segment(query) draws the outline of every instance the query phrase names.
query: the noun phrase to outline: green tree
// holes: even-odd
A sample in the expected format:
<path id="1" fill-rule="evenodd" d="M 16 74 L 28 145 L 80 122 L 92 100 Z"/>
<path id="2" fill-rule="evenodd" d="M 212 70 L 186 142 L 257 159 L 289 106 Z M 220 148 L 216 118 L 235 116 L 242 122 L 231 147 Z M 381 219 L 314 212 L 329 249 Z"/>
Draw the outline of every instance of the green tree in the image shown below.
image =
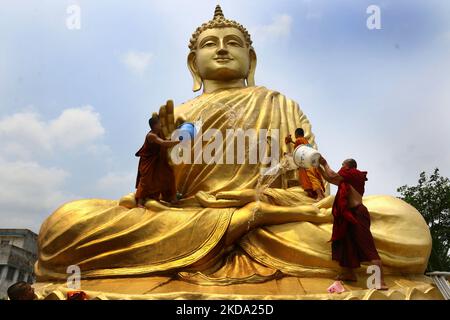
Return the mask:
<path id="1" fill-rule="evenodd" d="M 423 216 L 430 228 L 432 239 L 432 250 L 427 269 L 427 271 L 450 271 L 450 179 L 440 176 L 439 169 L 436 168 L 433 173 L 428 178 L 424 171 L 421 173 L 418 181 L 418 185 L 414 186 L 410 186 L 404 185 L 396 190 L 401 194 L 400 198 L 415 207 Z"/>

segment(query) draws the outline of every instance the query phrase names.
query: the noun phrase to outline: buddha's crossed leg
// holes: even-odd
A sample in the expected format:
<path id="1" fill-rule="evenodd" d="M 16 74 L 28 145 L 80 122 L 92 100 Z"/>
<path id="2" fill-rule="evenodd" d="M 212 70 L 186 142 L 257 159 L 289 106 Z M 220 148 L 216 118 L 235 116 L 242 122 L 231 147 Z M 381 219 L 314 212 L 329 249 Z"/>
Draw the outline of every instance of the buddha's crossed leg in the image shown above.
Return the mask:
<path id="1" fill-rule="evenodd" d="M 234 243 L 248 232 L 253 229 L 260 227 L 271 225 L 275 225 L 294 222 L 300 222 L 305 221 L 315 223 L 323 223 L 332 222 L 332 217 L 330 212 L 325 209 L 320 209 L 315 205 L 305 205 L 289 207 L 281 207 L 262 202 L 252 202 L 239 209 L 234 212 L 229 226 L 225 235 L 225 245 L 230 245 Z"/>
<path id="2" fill-rule="evenodd" d="M 222 248 L 227 247 L 234 244 L 248 232 L 256 228 L 271 225 L 275 225 L 294 222 L 299 222 L 306 221 L 316 223 L 323 223 L 332 222 L 332 217 L 330 211 L 324 208 L 320 209 L 317 205 L 307 205 L 288 207 L 281 207 L 262 202 L 251 202 L 238 209 L 234 212 L 228 228 L 220 245 L 217 246 L 204 257 L 192 265 L 193 268 L 207 264 L 221 252 Z"/>

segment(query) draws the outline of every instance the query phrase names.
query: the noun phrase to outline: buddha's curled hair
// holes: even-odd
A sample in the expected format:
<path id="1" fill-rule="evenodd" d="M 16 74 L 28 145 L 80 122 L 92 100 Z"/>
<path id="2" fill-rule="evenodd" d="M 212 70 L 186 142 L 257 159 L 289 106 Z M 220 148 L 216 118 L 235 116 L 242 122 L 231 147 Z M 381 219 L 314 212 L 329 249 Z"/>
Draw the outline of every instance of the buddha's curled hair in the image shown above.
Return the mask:
<path id="1" fill-rule="evenodd" d="M 191 51 L 195 50 L 199 35 L 204 31 L 208 29 L 221 28 L 231 27 L 236 28 L 242 32 L 245 38 L 246 44 L 248 47 L 252 47 L 252 42 L 251 37 L 249 33 L 245 27 L 237 22 L 233 20 L 229 20 L 224 17 L 221 7 L 218 4 L 215 9 L 214 15 L 213 19 L 209 21 L 204 23 L 199 27 L 196 30 L 192 35 L 190 40 L 189 47 Z"/>

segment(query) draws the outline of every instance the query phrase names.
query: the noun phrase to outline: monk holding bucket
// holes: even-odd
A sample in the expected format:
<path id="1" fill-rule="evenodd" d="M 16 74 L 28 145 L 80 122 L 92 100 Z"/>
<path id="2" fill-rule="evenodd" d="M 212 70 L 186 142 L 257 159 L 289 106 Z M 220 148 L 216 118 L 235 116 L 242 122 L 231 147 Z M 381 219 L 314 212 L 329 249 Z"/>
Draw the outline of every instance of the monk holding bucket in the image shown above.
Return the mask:
<path id="1" fill-rule="evenodd" d="M 319 200 L 323 199 L 324 197 L 325 188 L 322 177 L 320 173 L 317 168 L 313 167 L 308 168 L 300 167 L 298 170 L 299 181 L 300 185 L 305 191 L 309 197 Z M 295 148 L 301 145 L 309 145 L 308 140 L 304 136 L 304 130 L 301 128 L 297 128 L 295 131 L 295 143 L 292 139 L 290 134 L 285 140 L 286 143 L 293 143 Z"/>
<path id="2" fill-rule="evenodd" d="M 332 208 L 333 222 L 332 237 L 330 241 L 332 242 L 332 259 L 338 261 L 343 270 L 336 280 L 351 281 L 357 280 L 354 270 L 360 267 L 362 262 L 369 262 L 379 268 L 379 281 L 376 285 L 376 289 L 383 290 L 388 289 L 384 281 L 382 262 L 375 245 L 373 237 L 370 229 L 371 221 L 369 212 L 362 202 L 362 198 L 364 194 L 367 172 L 358 170 L 357 163 L 354 159 L 347 159 L 342 163 L 342 167 L 337 173 L 332 170 L 325 159 L 322 156 L 319 161 L 322 166 L 319 170 L 327 181 L 338 186 L 338 190 Z"/>

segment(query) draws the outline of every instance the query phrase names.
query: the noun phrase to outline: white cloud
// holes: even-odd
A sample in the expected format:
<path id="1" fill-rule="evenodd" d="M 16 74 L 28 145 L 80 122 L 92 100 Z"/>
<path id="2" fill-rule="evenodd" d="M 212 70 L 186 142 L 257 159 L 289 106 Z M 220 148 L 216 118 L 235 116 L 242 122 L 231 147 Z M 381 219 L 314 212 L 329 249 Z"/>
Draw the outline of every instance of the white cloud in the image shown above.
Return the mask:
<path id="1" fill-rule="evenodd" d="M 119 198 L 132 191 L 134 191 L 134 188 L 136 176 L 136 172 L 111 172 L 99 179 L 96 185 L 98 191 L 102 194 L 107 195 L 107 197 L 114 197 Z"/>
<path id="2" fill-rule="evenodd" d="M 138 74 L 142 74 L 145 72 L 149 65 L 152 59 L 152 54 L 147 52 L 133 51 L 128 51 L 123 57 L 123 62 L 126 66 L 127 68 L 133 72 Z"/>
<path id="3" fill-rule="evenodd" d="M 21 161 L 11 162 L 0 158 L 0 227 L 30 228 L 37 232 L 41 222 L 54 210 L 59 206 L 70 199 L 74 199 L 74 195 L 65 194 L 61 190 L 69 174 L 67 171 L 56 168 L 46 168 L 33 161 Z"/>
<path id="4" fill-rule="evenodd" d="M 40 225 L 47 216 L 59 206 L 68 201 L 77 198 L 66 191 L 65 183 L 70 174 L 66 170 L 51 166 L 45 166 L 38 162 L 39 157 L 45 157 L 50 160 L 56 152 L 64 153 L 69 150 L 80 150 L 84 152 L 91 152 L 90 150 L 102 149 L 102 145 L 95 142 L 103 135 L 105 131 L 100 121 L 100 116 L 90 105 L 78 108 L 71 108 L 63 110 L 59 116 L 50 120 L 46 120 L 37 112 L 33 110 L 28 110 L 0 118 L 0 226 L 7 227 L 30 228 L 37 232 Z"/>
<path id="5" fill-rule="evenodd" d="M 101 123 L 99 114 L 94 112 L 92 106 L 86 106 L 79 108 L 72 108 L 64 110 L 58 118 L 50 122 L 49 127 L 49 133 L 56 143 L 65 148 L 72 148 L 87 144 L 103 135 L 105 131 Z"/>
<path id="6" fill-rule="evenodd" d="M 7 116 L 0 118 L 0 142 L 1 156 L 9 158 L 20 159 L 28 159 L 44 152 L 51 152 L 58 148 L 65 149 L 75 149 L 81 146 L 91 145 L 104 134 L 105 130 L 100 121 L 100 116 L 90 105 L 78 108 L 70 108 L 63 111 L 60 116 L 52 120 L 48 121 L 43 120 L 39 113 L 32 111 L 26 111 Z"/>
<path id="7" fill-rule="evenodd" d="M 257 42 L 261 42 L 266 41 L 270 39 L 274 39 L 285 38 L 289 36 L 291 32 L 293 19 L 290 15 L 286 14 L 282 14 L 274 17 L 271 23 L 267 25 L 257 26 L 252 28 L 251 32 L 256 40 Z"/>
<path id="8" fill-rule="evenodd" d="M 46 123 L 42 121 L 37 113 L 26 111 L 28 112 L 18 113 L 0 119 L 0 145 L 3 156 L 8 155 L 17 156 L 21 158 L 27 157 L 33 149 L 38 148 L 44 151 L 50 151 L 51 145 L 49 138 L 49 134 L 46 131 L 47 127 Z"/>

